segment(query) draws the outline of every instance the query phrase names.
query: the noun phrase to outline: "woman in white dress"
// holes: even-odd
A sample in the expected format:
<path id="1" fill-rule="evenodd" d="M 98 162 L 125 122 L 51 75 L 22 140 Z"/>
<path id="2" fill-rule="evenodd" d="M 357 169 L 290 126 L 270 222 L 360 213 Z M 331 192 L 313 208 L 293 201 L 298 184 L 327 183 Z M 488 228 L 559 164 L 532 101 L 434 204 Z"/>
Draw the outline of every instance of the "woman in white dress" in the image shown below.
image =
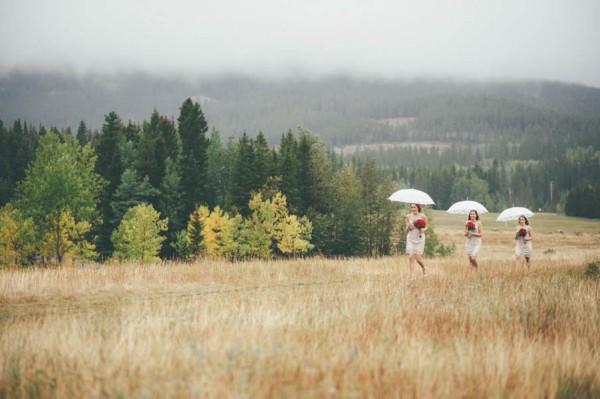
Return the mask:
<path id="1" fill-rule="evenodd" d="M 516 242 L 515 251 L 515 269 L 518 269 L 523 256 L 525 259 L 526 265 L 529 270 L 531 263 L 532 247 L 533 231 L 526 216 L 521 215 L 518 220 L 518 225 L 516 228 L 515 238 Z"/>
<path id="2" fill-rule="evenodd" d="M 410 204 L 411 214 L 406 215 L 405 219 L 407 235 L 406 240 L 406 252 L 408 255 L 411 278 L 414 278 L 414 261 L 416 260 L 421 267 L 424 276 L 428 276 L 428 271 L 423 261 L 422 256 L 424 252 L 425 244 L 425 233 L 428 229 L 427 218 L 422 212 L 421 205 L 412 203 L 414 204 Z M 425 222 L 425 227 L 420 228 L 414 224 L 417 220 L 421 220 Z"/>
<path id="3" fill-rule="evenodd" d="M 483 228 L 482 223 L 476 210 L 470 210 L 468 219 L 466 220 L 464 232 L 466 237 L 466 251 L 471 268 L 476 272 L 478 268 L 477 259 L 482 244 Z"/>

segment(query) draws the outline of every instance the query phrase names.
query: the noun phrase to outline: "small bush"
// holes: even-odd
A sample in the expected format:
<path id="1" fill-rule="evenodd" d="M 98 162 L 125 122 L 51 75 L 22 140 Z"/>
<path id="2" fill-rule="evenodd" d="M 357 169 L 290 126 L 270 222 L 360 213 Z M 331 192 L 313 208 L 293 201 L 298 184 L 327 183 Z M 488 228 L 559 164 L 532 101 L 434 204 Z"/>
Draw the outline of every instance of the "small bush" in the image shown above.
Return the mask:
<path id="1" fill-rule="evenodd" d="M 598 264 L 600 262 L 595 261 L 594 262 L 590 262 L 587 266 L 585 273 L 585 276 L 592 278 L 596 278 L 600 277 L 600 272 Z"/>

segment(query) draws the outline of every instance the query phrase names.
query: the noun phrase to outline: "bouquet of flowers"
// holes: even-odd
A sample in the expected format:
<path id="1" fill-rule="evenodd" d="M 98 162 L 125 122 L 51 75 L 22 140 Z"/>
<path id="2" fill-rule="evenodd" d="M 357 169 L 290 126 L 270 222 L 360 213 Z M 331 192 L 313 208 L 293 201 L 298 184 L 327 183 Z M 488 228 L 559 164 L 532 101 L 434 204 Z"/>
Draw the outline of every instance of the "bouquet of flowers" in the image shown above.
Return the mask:
<path id="1" fill-rule="evenodd" d="M 474 222 L 470 221 L 469 221 L 467 222 L 466 223 L 467 232 L 465 235 L 469 237 L 470 237 L 470 233 L 476 230 L 476 226 Z"/>
<path id="2" fill-rule="evenodd" d="M 522 228 L 516 233 L 516 237 L 514 238 L 518 239 L 520 237 L 525 237 L 527 234 L 527 230 L 528 229 Z"/>
<path id="3" fill-rule="evenodd" d="M 426 221 L 423 219 L 416 219 L 414 223 L 415 229 L 416 227 L 419 231 L 420 234 L 421 230 L 421 229 L 426 227 Z M 419 238 L 421 238 L 421 236 L 419 233 Z"/>

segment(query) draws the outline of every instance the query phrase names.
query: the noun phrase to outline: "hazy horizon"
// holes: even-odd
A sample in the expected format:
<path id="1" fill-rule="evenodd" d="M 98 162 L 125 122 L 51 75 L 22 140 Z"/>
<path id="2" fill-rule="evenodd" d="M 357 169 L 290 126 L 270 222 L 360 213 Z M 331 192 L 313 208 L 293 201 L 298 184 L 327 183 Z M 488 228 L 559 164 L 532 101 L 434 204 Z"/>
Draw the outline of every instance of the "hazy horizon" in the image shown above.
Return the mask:
<path id="1" fill-rule="evenodd" d="M 180 78 L 228 74 L 272 78 L 310 78 L 341 74 L 359 78 L 408 79 L 419 78 L 485 80 L 546 80 L 600 87 L 600 48 L 597 44 L 600 26 L 595 20 L 600 13 L 600 2 L 590 0 L 526 1 L 428 1 L 417 3 L 405 1 L 378 1 L 368 4 L 358 1 L 290 1 L 258 0 L 252 3 L 230 0 L 218 2 L 111 0 L 102 2 L 25 0 L 18 2 L 0 0 L 4 14 L 0 26 L 0 73 L 19 71 L 48 71 L 74 75 L 136 73 Z"/>

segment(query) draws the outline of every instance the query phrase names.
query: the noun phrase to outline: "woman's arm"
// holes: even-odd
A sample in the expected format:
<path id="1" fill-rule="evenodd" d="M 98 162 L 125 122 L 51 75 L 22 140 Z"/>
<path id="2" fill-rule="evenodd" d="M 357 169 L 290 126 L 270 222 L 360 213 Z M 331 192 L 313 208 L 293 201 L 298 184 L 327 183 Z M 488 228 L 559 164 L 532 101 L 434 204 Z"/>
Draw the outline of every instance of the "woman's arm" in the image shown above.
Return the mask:
<path id="1" fill-rule="evenodd" d="M 533 238 L 533 230 L 531 226 L 529 226 L 528 231 L 528 236 L 526 237 L 525 238 L 526 241 L 531 241 Z"/>
<path id="2" fill-rule="evenodd" d="M 484 236 L 483 235 L 483 225 L 481 221 L 479 223 L 478 232 L 477 236 L 480 237 Z"/>

